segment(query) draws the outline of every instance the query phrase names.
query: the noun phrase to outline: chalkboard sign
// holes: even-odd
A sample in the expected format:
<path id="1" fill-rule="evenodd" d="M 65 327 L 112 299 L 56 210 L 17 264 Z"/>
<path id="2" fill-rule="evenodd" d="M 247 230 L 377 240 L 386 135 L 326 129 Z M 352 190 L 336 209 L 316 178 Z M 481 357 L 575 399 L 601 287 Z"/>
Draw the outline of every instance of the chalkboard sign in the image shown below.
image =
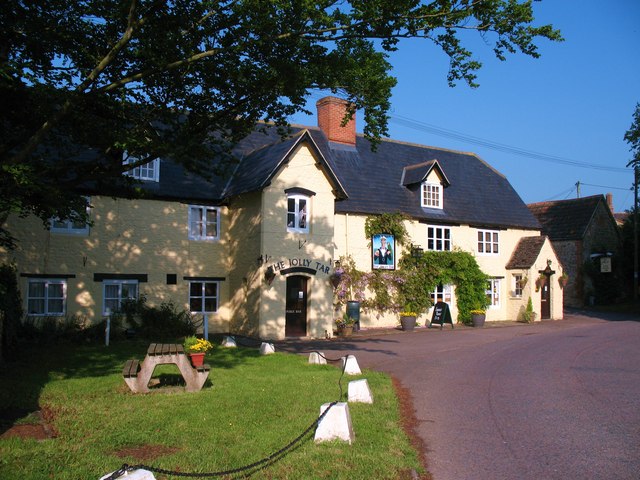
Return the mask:
<path id="1" fill-rule="evenodd" d="M 450 311 L 448 303 L 443 302 L 439 302 L 434 305 L 433 315 L 429 327 L 430 329 L 433 324 L 440 324 L 442 330 L 444 323 L 448 323 L 451 324 L 452 329 L 454 328 Z"/>

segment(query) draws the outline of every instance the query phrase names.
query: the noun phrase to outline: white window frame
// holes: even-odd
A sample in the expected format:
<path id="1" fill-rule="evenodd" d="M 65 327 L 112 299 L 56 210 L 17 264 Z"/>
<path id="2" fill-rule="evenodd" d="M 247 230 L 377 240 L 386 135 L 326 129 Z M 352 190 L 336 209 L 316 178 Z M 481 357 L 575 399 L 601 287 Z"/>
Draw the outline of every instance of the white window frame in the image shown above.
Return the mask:
<path id="1" fill-rule="evenodd" d="M 431 225 L 427 225 L 427 250 L 432 251 L 452 251 L 451 229 L 450 227 L 442 226 Z M 430 230 L 433 230 L 433 235 L 430 235 Z M 441 245 L 441 248 L 438 248 L 438 241 Z M 433 248 L 430 248 L 430 242 L 431 244 Z"/>
<path id="2" fill-rule="evenodd" d="M 160 158 L 155 158 L 147 163 L 133 168 L 133 169 L 126 171 L 125 174 L 139 180 L 159 182 Z M 126 152 L 123 154 L 124 158 L 124 165 L 135 163 L 138 159 L 129 155 Z"/>
<path id="3" fill-rule="evenodd" d="M 478 254 L 483 255 L 498 255 L 500 250 L 499 247 L 499 231 L 495 230 L 491 230 L 477 229 L 477 248 Z"/>
<path id="4" fill-rule="evenodd" d="M 512 292 L 512 296 L 515 298 L 521 298 L 523 294 L 522 280 L 525 276 L 522 274 L 513 274 L 512 277 L 512 285 L 513 289 Z"/>
<path id="5" fill-rule="evenodd" d="M 450 306 L 452 305 L 452 284 L 447 284 L 443 285 L 441 284 L 436 286 L 432 292 L 430 292 L 431 299 L 434 305 L 438 302 L 438 298 L 442 298 L 442 301 Z"/>
<path id="6" fill-rule="evenodd" d="M 309 233 L 310 217 L 310 197 L 302 194 L 289 194 L 287 197 L 287 215 L 286 219 L 287 229 L 288 232 L 304 233 Z M 294 211 L 289 210 L 290 201 L 294 201 Z M 305 202 L 304 207 L 300 207 L 301 200 Z"/>
<path id="7" fill-rule="evenodd" d="M 29 279 L 27 291 L 27 316 L 64 316 L 66 312 L 67 282 L 65 279 L 37 279 Z M 43 296 L 36 296 L 32 295 L 31 286 L 37 284 L 43 284 Z M 52 295 L 53 285 L 62 286 L 62 297 Z M 43 306 L 42 311 L 32 311 L 30 307 L 34 302 L 43 302 Z M 61 311 L 52 311 L 51 304 L 53 302 L 61 302 Z"/>
<path id="8" fill-rule="evenodd" d="M 196 205 L 189 205 L 188 210 L 188 237 L 190 240 L 205 241 L 218 241 L 220 237 L 220 221 L 221 215 L 219 207 Z M 215 232 L 211 232 L 210 225 L 215 225 Z"/>
<path id="9" fill-rule="evenodd" d="M 102 311 L 104 316 L 109 316 L 113 313 L 121 310 L 113 310 L 106 305 L 108 301 L 118 300 L 118 307 L 120 307 L 123 300 L 130 299 L 137 300 L 139 293 L 139 281 L 131 279 L 125 279 L 121 280 L 103 280 L 103 306 Z M 133 296 L 129 296 L 123 297 L 123 286 L 135 286 L 135 292 Z M 107 297 L 107 286 L 118 286 L 117 297 Z"/>
<path id="10" fill-rule="evenodd" d="M 443 209 L 443 196 L 442 194 L 443 190 L 442 185 L 438 183 L 428 182 L 424 181 L 421 186 L 421 206 L 427 208 L 432 208 Z"/>
<path id="11" fill-rule="evenodd" d="M 89 225 L 86 221 L 80 224 L 80 222 L 75 222 L 69 219 L 61 219 L 57 217 L 50 218 L 49 226 L 50 232 L 58 234 L 81 235 L 87 236 L 89 232 Z M 90 212 L 90 197 L 85 197 L 87 203 L 86 212 L 88 216 Z"/>
<path id="12" fill-rule="evenodd" d="M 501 279 L 497 278 L 490 278 L 487 282 L 487 287 L 485 291 L 486 296 L 489 302 L 488 308 L 493 309 L 500 308 L 501 304 Z"/>
<path id="13" fill-rule="evenodd" d="M 217 313 L 219 308 L 220 285 L 220 281 L 202 280 L 193 280 L 189 282 L 189 309 L 192 314 L 206 314 Z M 215 285 L 215 295 L 207 295 L 207 285 Z M 213 310 L 206 310 L 207 300 L 214 300 L 215 305 Z M 201 309 L 196 309 L 192 308 L 192 300 L 199 300 L 201 303 Z M 198 283 L 201 286 L 198 295 L 194 295 L 192 289 L 197 287 Z"/>

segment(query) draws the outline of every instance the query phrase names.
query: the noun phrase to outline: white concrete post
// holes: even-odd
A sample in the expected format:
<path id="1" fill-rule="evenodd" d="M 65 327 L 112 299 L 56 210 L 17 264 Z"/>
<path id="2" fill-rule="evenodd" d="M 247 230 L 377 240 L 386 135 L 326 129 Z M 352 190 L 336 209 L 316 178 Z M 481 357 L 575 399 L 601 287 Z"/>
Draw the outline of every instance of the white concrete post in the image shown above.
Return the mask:
<path id="1" fill-rule="evenodd" d="M 342 360 L 345 374 L 350 375 L 360 375 L 361 371 L 355 356 L 351 355 L 347 355 L 346 357 L 342 357 Z"/>
<path id="2" fill-rule="evenodd" d="M 125 473 L 121 478 L 128 480 L 155 480 L 154 475 L 150 471 L 142 469 L 138 469 L 133 471 Z M 100 478 L 100 480 L 104 480 L 109 478 L 115 472 L 112 472 Z"/>
<path id="3" fill-rule="evenodd" d="M 273 344 L 264 342 L 261 345 L 260 350 L 260 354 L 262 355 L 266 355 L 275 353 L 275 348 Z"/>
<path id="4" fill-rule="evenodd" d="M 322 418 L 317 427 L 314 439 L 316 443 L 333 440 L 341 440 L 350 444 L 354 441 L 355 437 L 351 422 L 348 404 L 345 402 L 339 402 L 332 406 L 327 415 Z M 331 404 L 327 403 L 321 406 L 320 411 L 321 416 Z"/>
<path id="5" fill-rule="evenodd" d="M 221 345 L 224 347 L 230 348 L 234 348 L 237 346 L 236 343 L 235 338 L 231 336 L 225 336 L 223 340 Z"/>
<path id="6" fill-rule="evenodd" d="M 327 364 L 327 362 L 324 356 L 323 352 L 311 352 L 309 356 L 309 362 L 307 363 L 314 364 Z"/>
<path id="7" fill-rule="evenodd" d="M 356 402 L 363 403 L 373 403 L 373 397 L 370 389 L 368 383 L 367 379 L 362 379 L 358 380 L 352 381 L 348 383 L 348 402 L 352 403 Z"/>

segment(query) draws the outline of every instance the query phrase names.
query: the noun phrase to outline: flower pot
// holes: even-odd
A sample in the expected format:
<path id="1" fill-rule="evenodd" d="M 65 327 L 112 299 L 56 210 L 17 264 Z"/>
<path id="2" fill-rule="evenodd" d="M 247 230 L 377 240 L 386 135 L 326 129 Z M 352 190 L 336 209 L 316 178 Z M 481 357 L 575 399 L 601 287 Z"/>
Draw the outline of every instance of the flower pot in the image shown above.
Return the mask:
<path id="1" fill-rule="evenodd" d="M 472 314 L 472 323 L 473 327 L 483 327 L 485 322 L 486 315 L 484 314 Z"/>
<path id="2" fill-rule="evenodd" d="M 204 361 L 205 353 L 201 352 L 197 352 L 195 353 L 189 353 L 189 356 L 191 360 L 191 362 L 194 367 L 198 367 L 203 365 Z"/>
<path id="3" fill-rule="evenodd" d="M 401 316 L 400 319 L 402 330 L 414 330 L 416 323 L 416 317 L 414 316 Z"/>
<path id="4" fill-rule="evenodd" d="M 352 334 L 354 329 L 353 325 L 343 325 L 338 328 L 338 335 L 345 337 L 350 337 Z"/>

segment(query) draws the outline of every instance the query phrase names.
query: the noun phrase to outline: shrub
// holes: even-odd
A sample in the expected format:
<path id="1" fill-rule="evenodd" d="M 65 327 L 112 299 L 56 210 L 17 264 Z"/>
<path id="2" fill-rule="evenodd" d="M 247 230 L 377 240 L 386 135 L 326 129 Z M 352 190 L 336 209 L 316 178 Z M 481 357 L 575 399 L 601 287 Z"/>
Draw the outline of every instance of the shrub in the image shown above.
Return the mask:
<path id="1" fill-rule="evenodd" d="M 526 308 L 521 314 L 521 319 L 519 320 L 525 323 L 530 323 L 534 321 L 535 319 L 535 314 L 533 310 L 533 306 L 531 297 L 529 297 Z"/>
<path id="2" fill-rule="evenodd" d="M 152 307 L 147 304 L 146 297 L 142 295 L 139 299 L 123 302 L 122 309 L 122 314 L 128 326 L 136 330 L 139 335 L 148 338 L 159 339 L 172 338 L 193 335 L 196 331 L 196 323 L 191 313 L 183 309 L 178 309 L 176 305 L 171 301 L 162 303 L 157 307 Z"/>
<path id="3" fill-rule="evenodd" d="M 21 296 L 18 287 L 15 267 L 10 265 L 2 265 L 0 268 L 0 357 L 7 359 L 14 358 L 17 351 L 17 333 L 23 313 Z"/>

